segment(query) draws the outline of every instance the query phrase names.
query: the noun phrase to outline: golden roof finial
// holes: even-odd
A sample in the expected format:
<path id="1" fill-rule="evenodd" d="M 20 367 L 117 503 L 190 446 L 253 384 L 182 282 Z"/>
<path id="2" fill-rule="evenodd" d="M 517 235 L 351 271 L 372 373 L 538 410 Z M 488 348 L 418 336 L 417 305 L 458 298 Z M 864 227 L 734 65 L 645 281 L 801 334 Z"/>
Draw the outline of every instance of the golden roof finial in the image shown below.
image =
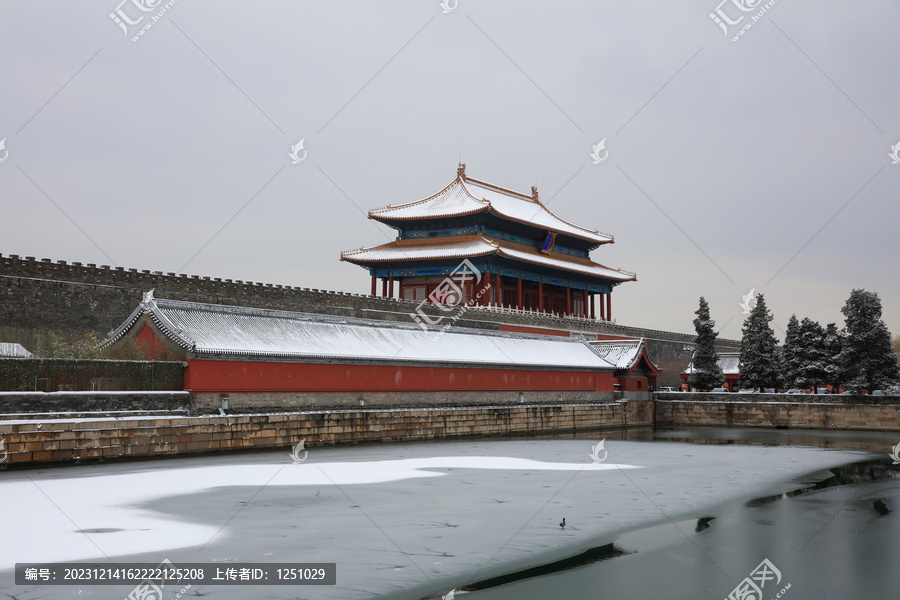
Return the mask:
<path id="1" fill-rule="evenodd" d="M 465 170 L 466 168 L 466 164 L 460 162 L 458 167 L 457 174 L 458 178 L 465 180 L 466 178 Z"/>
<path id="2" fill-rule="evenodd" d="M 539 196 L 538 189 L 536 185 L 535 185 L 531 187 L 532 197 L 535 202 L 538 202 Z"/>

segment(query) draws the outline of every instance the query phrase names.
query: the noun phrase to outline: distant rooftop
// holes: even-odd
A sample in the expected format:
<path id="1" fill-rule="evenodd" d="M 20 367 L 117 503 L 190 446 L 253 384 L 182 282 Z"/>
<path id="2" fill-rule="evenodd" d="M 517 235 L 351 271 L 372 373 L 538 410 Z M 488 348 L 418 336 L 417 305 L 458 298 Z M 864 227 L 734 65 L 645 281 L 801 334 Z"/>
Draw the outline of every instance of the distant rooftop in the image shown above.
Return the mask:
<path id="1" fill-rule="evenodd" d="M 740 375 L 740 353 L 727 353 L 719 352 L 717 363 L 725 375 Z M 692 360 L 688 367 L 681 373 L 689 375 L 693 373 L 693 362 Z"/>
<path id="2" fill-rule="evenodd" d="M 32 356 L 32 353 L 27 350 L 19 343 L 0 343 L 0 357 L 6 357 L 27 358 Z"/>

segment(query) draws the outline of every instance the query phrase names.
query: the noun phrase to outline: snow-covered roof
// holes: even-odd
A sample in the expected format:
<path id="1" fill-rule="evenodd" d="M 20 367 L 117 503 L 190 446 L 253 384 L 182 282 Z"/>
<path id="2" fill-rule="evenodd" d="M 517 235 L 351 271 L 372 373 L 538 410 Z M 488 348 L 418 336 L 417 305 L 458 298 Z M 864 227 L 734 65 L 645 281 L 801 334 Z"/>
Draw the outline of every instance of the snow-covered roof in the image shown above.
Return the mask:
<path id="1" fill-rule="evenodd" d="M 467 215 L 487 211 L 503 218 L 600 244 L 614 242 L 613 236 L 572 224 L 558 217 L 541 204 L 536 198 L 461 175 L 437 194 L 415 202 L 369 210 L 369 218 L 386 222 Z"/>
<path id="2" fill-rule="evenodd" d="M 33 355 L 19 343 L 0 343 L 0 357 L 8 357 L 27 358 Z"/>
<path id="3" fill-rule="evenodd" d="M 379 246 L 350 251 L 342 252 L 341 259 L 358 264 L 367 265 L 371 263 L 429 259 L 460 259 L 493 254 L 514 260 L 587 275 L 620 281 L 629 281 L 636 280 L 636 275 L 630 272 L 601 265 L 590 260 L 559 253 L 547 255 L 540 253 L 536 248 L 478 235 L 470 236 L 439 238 L 398 240 Z"/>
<path id="4" fill-rule="evenodd" d="M 740 353 L 719 353 L 718 355 L 718 359 L 717 363 L 725 375 L 740 375 Z M 689 375 L 693 373 L 693 362 L 692 360 L 688 367 L 681 373 Z"/>
<path id="5" fill-rule="evenodd" d="M 628 370 L 637 365 L 640 360 L 645 348 L 645 339 L 623 339 L 621 340 L 606 340 L 592 341 L 588 342 L 591 347 L 601 358 L 614 365 L 616 369 L 621 369 Z M 660 370 L 650 359 L 648 355 L 647 360 L 655 369 Z"/>
<path id="6" fill-rule="evenodd" d="M 324 359 L 374 360 L 437 363 L 455 363 L 569 369 L 611 370 L 612 366 L 597 355 L 580 339 L 552 338 L 528 334 L 497 332 L 486 333 L 462 328 L 449 328 L 439 336 L 437 327 L 424 331 L 410 319 L 409 323 L 388 322 L 323 315 L 157 299 L 147 293 L 144 300 L 124 324 L 112 333 L 106 344 L 111 344 L 126 334 L 143 315 L 148 315 L 164 334 L 180 346 L 198 355 L 224 355 Z"/>

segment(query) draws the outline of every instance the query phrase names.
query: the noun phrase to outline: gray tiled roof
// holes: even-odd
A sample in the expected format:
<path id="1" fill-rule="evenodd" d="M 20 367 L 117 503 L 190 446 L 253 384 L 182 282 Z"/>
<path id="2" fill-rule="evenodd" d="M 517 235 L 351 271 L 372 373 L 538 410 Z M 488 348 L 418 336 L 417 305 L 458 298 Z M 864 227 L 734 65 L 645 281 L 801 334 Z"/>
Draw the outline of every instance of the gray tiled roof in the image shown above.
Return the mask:
<path id="1" fill-rule="evenodd" d="M 481 331 L 453 327 L 438 335 L 440 328 L 435 327 L 425 331 L 415 324 L 411 316 L 408 323 L 379 321 L 313 314 L 156 299 L 149 293 L 127 321 L 110 335 L 107 345 L 122 337 L 145 313 L 176 344 L 201 356 L 219 355 L 395 361 L 477 364 L 543 368 L 609 370 L 613 367 L 596 354 L 581 339 L 555 338 L 526 334 Z"/>
<path id="2" fill-rule="evenodd" d="M 718 364 L 724 375 L 740 375 L 740 353 L 718 353 Z M 693 363 L 692 361 L 686 370 L 681 373 L 685 374 L 693 374 Z"/>
<path id="3" fill-rule="evenodd" d="M 32 356 L 32 353 L 27 350 L 19 343 L 0 343 L 0 357 L 21 357 L 26 358 Z"/>
<path id="4" fill-rule="evenodd" d="M 626 340 L 608 340 L 592 341 L 588 343 L 599 356 L 612 364 L 618 369 L 630 369 L 639 361 L 644 345 L 644 339 L 630 339 Z"/>

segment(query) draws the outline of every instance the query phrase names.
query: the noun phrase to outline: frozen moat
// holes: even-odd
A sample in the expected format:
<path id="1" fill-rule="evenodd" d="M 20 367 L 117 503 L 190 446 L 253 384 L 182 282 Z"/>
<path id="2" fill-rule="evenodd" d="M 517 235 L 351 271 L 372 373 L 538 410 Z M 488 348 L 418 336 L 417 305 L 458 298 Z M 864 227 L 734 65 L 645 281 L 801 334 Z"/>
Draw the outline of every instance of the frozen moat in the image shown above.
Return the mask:
<path id="1" fill-rule="evenodd" d="M 625 440 L 608 433 L 587 437 L 436 442 L 309 449 L 304 462 L 297 464 L 287 450 L 153 461 L 1 472 L 0 487 L 4 509 L 0 529 L 0 593 L 22 600 L 42 598 L 126 598 L 133 586 L 14 586 L 12 568 L 16 562 L 68 561 L 173 563 L 336 562 L 337 586 L 194 586 L 182 597 L 239 598 L 439 598 L 454 589 L 456 597 L 500 599 L 561 598 L 726 598 L 766 559 L 778 571 L 763 571 L 763 598 L 900 598 L 900 516 L 900 467 L 887 456 L 900 434 L 706 429 L 630 432 Z M 169 585 L 162 600 L 172 600 L 181 588 Z M 591 452 L 603 436 L 607 454 Z"/>

